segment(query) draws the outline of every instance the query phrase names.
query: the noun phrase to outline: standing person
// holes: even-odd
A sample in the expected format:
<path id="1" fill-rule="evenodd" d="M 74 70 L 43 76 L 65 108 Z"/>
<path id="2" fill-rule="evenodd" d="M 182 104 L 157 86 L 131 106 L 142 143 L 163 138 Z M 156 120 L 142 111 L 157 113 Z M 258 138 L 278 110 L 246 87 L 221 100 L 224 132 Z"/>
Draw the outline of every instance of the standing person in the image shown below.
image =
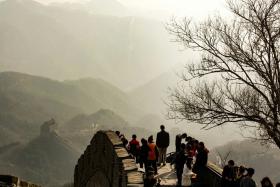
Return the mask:
<path id="1" fill-rule="evenodd" d="M 140 148 L 140 168 L 143 168 L 143 164 L 145 168 L 146 171 L 148 165 L 147 162 L 148 158 L 148 154 L 150 149 L 148 145 L 148 141 L 146 139 L 142 138 L 141 141 L 142 146 Z"/>
<path id="2" fill-rule="evenodd" d="M 184 132 L 181 136 L 181 134 L 176 135 L 175 143 L 176 149 L 176 153 L 179 152 L 180 152 L 181 146 L 180 148 L 182 141 L 183 138 L 184 140 L 187 136 L 186 132 L 185 134 Z"/>
<path id="3" fill-rule="evenodd" d="M 264 177 L 261 181 L 261 186 L 264 187 L 273 187 L 273 185 L 270 179 L 268 178 L 270 177 Z"/>
<path id="4" fill-rule="evenodd" d="M 163 125 L 160 126 L 161 131 L 157 133 L 156 142 L 156 144 L 158 148 L 159 154 L 159 158 L 158 163 L 160 166 L 162 162 L 165 167 L 166 163 L 166 155 L 167 149 L 170 143 L 170 140 L 169 133 L 165 131 L 165 126 Z"/>
<path id="5" fill-rule="evenodd" d="M 123 134 L 120 133 L 120 131 L 115 131 L 116 135 L 120 138 L 122 142 L 124 147 L 127 148 L 128 141 Z"/>
<path id="6" fill-rule="evenodd" d="M 252 168 L 248 168 L 247 171 L 247 176 L 242 179 L 240 183 L 240 187 L 256 187 L 256 183 L 255 182 L 252 178 L 255 172 L 256 171 Z"/>
<path id="7" fill-rule="evenodd" d="M 159 174 L 157 172 L 157 164 L 158 154 L 158 150 L 156 145 L 153 141 L 153 136 L 150 136 L 148 139 L 148 144 L 150 151 L 149 149 L 148 156 L 148 165 L 153 167 L 154 169 L 155 174 Z"/>
<path id="8" fill-rule="evenodd" d="M 222 177 L 221 185 L 223 185 L 220 187 L 234 187 L 235 172 L 234 171 L 234 164 L 235 164 L 233 160 L 229 160 L 227 165 L 223 168 Z"/>
<path id="9" fill-rule="evenodd" d="M 240 183 L 242 179 L 246 176 L 245 174 L 246 168 L 244 166 L 240 166 L 238 169 L 238 171 L 236 177 L 235 187 L 240 187 Z"/>
<path id="10" fill-rule="evenodd" d="M 191 186 L 191 179 L 194 174 L 192 171 L 192 163 L 193 159 L 192 146 L 189 144 L 186 145 L 187 155 L 187 160 L 185 164 L 184 163 L 184 168 L 182 178 L 182 185 L 185 186 Z"/>
<path id="11" fill-rule="evenodd" d="M 204 143 L 203 142 L 199 142 L 197 149 L 197 152 L 196 159 L 195 163 L 193 167 L 193 172 L 197 174 L 197 181 L 199 184 L 200 185 L 204 185 L 204 184 L 206 180 L 204 180 L 206 170 L 207 166 L 208 158 L 208 151 L 205 147 Z"/>
<path id="12" fill-rule="evenodd" d="M 132 139 L 129 143 L 128 150 L 133 156 L 136 160 L 137 162 L 138 160 L 138 158 L 140 149 L 140 145 L 138 139 L 137 141 L 137 137 L 134 133 L 132 136 Z"/>
<path id="13" fill-rule="evenodd" d="M 183 142 L 180 147 L 180 151 L 176 154 L 175 161 L 174 159 L 175 164 L 177 179 L 177 186 L 182 186 L 182 177 L 184 166 L 187 160 L 187 156 L 185 154 L 185 145 Z"/>
<path id="14" fill-rule="evenodd" d="M 154 171 L 152 167 L 148 167 L 146 173 L 146 175 L 144 181 L 144 187 L 159 187 L 160 185 L 160 180 L 155 178 L 154 173 Z"/>

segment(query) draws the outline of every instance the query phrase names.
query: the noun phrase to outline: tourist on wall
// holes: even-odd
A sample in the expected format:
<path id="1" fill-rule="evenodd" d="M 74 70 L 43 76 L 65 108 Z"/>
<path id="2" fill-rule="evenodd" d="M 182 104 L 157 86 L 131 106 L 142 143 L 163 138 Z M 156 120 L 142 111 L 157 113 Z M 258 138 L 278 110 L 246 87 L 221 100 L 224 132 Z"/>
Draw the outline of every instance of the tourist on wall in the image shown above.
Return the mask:
<path id="1" fill-rule="evenodd" d="M 128 151 L 136 160 L 137 163 L 139 159 L 140 145 L 139 140 L 138 142 L 137 137 L 134 133 L 132 136 L 132 140 L 129 143 L 128 147 Z"/>
<path id="2" fill-rule="evenodd" d="M 226 166 L 225 165 L 223 169 L 222 176 L 221 187 L 234 187 L 235 181 L 235 177 L 234 166 L 235 164 L 233 160 L 229 160 L 227 165 Z"/>
<path id="3" fill-rule="evenodd" d="M 142 138 L 141 140 L 141 144 L 142 144 L 140 148 L 140 156 L 139 154 L 140 158 L 139 156 L 140 160 L 139 158 L 140 166 L 140 168 L 143 168 L 144 165 L 146 171 L 148 164 L 147 165 L 148 158 L 148 154 L 150 149 L 148 145 L 148 141 L 146 139 Z"/>
<path id="4" fill-rule="evenodd" d="M 194 175 L 194 173 L 192 171 L 192 165 L 193 159 L 192 146 L 191 144 L 187 144 L 186 147 L 186 152 L 187 160 L 185 164 L 184 165 L 183 173 L 182 178 L 182 186 L 191 186 L 191 182 L 192 182 L 191 180 Z"/>
<path id="5" fill-rule="evenodd" d="M 154 169 L 151 167 L 147 167 L 149 168 L 145 168 L 147 169 L 146 174 L 144 181 L 144 187 L 159 187 L 160 185 L 160 180 L 155 178 L 155 176 Z"/>
<path id="6" fill-rule="evenodd" d="M 240 183 L 240 187 L 256 187 L 256 183 L 255 182 L 252 178 L 255 172 L 256 171 L 252 168 L 248 168 L 247 171 L 247 176 L 242 179 Z"/>
<path id="7" fill-rule="evenodd" d="M 197 149 L 197 151 L 196 160 L 192 171 L 197 174 L 197 184 L 202 186 L 207 184 L 204 184 L 206 180 L 205 178 L 206 176 L 205 174 L 207 170 L 208 155 L 209 151 L 205 148 L 205 146 L 203 142 L 199 142 Z"/>
<path id="8" fill-rule="evenodd" d="M 160 166 L 162 162 L 164 166 L 165 164 L 166 166 L 166 157 L 167 149 L 170 143 L 170 140 L 169 133 L 165 131 L 165 126 L 163 125 L 160 126 L 161 131 L 157 133 L 156 142 L 157 148 L 158 146 L 159 156 L 158 163 Z"/>
<path id="9" fill-rule="evenodd" d="M 176 154 L 178 151 L 179 153 L 181 149 L 180 145 L 181 147 L 182 139 L 184 139 L 188 136 L 187 135 L 186 133 L 181 134 L 183 135 L 180 134 L 176 135 L 175 142 L 176 150 Z"/>
<path id="10" fill-rule="evenodd" d="M 159 155 L 157 147 L 153 140 L 153 136 L 150 136 L 148 139 L 148 145 L 150 149 L 148 153 L 148 165 L 153 167 L 154 169 L 155 174 L 159 174 L 157 172 L 157 163 L 158 155 Z"/>
<path id="11" fill-rule="evenodd" d="M 177 186 L 182 186 L 182 177 L 184 166 L 187 160 L 187 156 L 185 154 L 185 145 L 183 142 L 180 147 L 180 151 L 176 153 L 175 160 L 174 160 L 176 172 L 177 178 Z"/>
<path id="12" fill-rule="evenodd" d="M 261 186 L 264 187 L 273 187 L 273 185 L 269 177 L 264 177 L 261 181 Z"/>
<path id="13" fill-rule="evenodd" d="M 240 183 L 242 179 L 246 176 L 245 174 L 246 168 L 244 166 L 240 166 L 238 169 L 238 171 L 236 175 L 235 187 L 240 187 Z"/>

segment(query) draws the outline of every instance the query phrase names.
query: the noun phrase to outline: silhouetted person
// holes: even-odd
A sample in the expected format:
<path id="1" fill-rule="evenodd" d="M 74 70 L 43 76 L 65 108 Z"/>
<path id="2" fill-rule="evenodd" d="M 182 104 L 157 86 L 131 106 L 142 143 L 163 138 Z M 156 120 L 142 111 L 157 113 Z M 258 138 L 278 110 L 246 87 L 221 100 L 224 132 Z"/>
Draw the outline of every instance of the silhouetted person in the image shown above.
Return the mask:
<path id="1" fill-rule="evenodd" d="M 148 165 L 153 167 L 154 169 L 155 174 L 159 174 L 157 172 L 157 164 L 158 154 L 158 150 L 156 145 L 153 141 L 153 136 L 150 136 L 148 139 L 148 145 L 150 149 L 148 153 Z"/>
<path id="2" fill-rule="evenodd" d="M 253 168 L 248 168 L 247 171 L 247 176 L 242 179 L 240 183 L 240 187 L 256 187 L 256 183 L 255 182 L 252 178 L 252 176 L 253 176 L 255 172 Z"/>
<path id="3" fill-rule="evenodd" d="M 159 156 L 158 163 L 160 166 L 162 162 L 164 166 L 166 163 L 166 155 L 167 149 L 170 143 L 170 140 L 169 133 L 165 131 L 165 126 L 163 125 L 160 126 L 161 131 L 157 133 L 156 144 L 159 152 Z"/>
<path id="4" fill-rule="evenodd" d="M 223 168 L 222 177 L 221 185 L 223 185 L 220 187 L 234 187 L 235 177 L 234 166 L 234 162 L 233 160 L 229 160 L 227 165 Z"/>
<path id="5" fill-rule="evenodd" d="M 270 179 L 268 178 L 270 177 L 264 177 L 261 181 L 261 186 L 264 187 L 273 187 L 273 185 Z"/>
<path id="6" fill-rule="evenodd" d="M 199 184 L 199 185 L 203 186 L 205 182 L 206 181 L 204 177 L 206 176 L 205 174 L 207 166 L 208 159 L 208 155 L 209 151 L 205 148 L 205 146 L 203 142 L 199 142 L 197 149 L 196 161 L 193 167 L 193 172 L 197 174 L 197 181 Z"/>
<path id="7" fill-rule="evenodd" d="M 238 169 L 238 171 L 236 177 L 235 187 L 240 187 L 240 183 L 242 179 L 246 176 L 245 174 L 246 168 L 244 166 L 240 166 Z"/>
<path id="8" fill-rule="evenodd" d="M 184 166 L 187 160 L 187 156 L 185 154 L 185 145 L 183 142 L 180 147 L 180 151 L 176 153 L 176 156 L 174 161 L 176 170 L 177 180 L 177 186 L 181 186 L 182 184 L 182 177 Z"/>
<path id="9" fill-rule="evenodd" d="M 144 181 L 144 187 L 156 187 L 160 186 L 157 180 L 154 175 L 154 171 L 152 167 L 145 168 L 147 169 L 146 175 Z"/>
<path id="10" fill-rule="evenodd" d="M 179 152 L 181 148 L 180 148 L 182 141 L 183 138 L 184 140 L 187 136 L 186 132 L 185 134 L 184 132 L 181 136 L 181 134 L 176 135 L 175 141 L 176 151 L 177 152 Z"/>
<path id="11" fill-rule="evenodd" d="M 280 187 L 280 183 L 277 183 L 275 187 Z"/>
<path id="12" fill-rule="evenodd" d="M 136 157 L 136 161 L 138 161 L 138 157 L 140 149 L 140 145 L 138 139 L 137 141 L 137 137 L 134 133 L 132 136 L 132 139 L 129 143 L 128 149 L 130 153 L 134 156 L 135 159 Z"/>
<path id="13" fill-rule="evenodd" d="M 147 162 L 148 158 L 148 154 L 150 149 L 148 145 L 148 141 L 146 139 L 142 138 L 141 141 L 142 146 L 140 148 L 140 168 L 143 168 L 143 164 L 145 166 L 145 170 L 146 170 L 148 165 Z"/>
<path id="14" fill-rule="evenodd" d="M 116 135 L 120 138 L 122 142 L 124 147 L 127 148 L 128 141 L 123 134 L 120 133 L 120 131 L 115 131 Z"/>

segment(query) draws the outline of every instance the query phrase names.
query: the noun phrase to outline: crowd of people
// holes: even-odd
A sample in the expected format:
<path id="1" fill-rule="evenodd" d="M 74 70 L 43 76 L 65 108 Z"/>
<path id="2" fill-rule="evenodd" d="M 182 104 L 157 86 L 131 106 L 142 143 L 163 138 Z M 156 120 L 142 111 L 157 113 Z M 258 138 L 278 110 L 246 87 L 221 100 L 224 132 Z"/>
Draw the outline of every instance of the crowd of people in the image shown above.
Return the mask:
<path id="1" fill-rule="evenodd" d="M 181 134 L 178 134 L 175 139 L 176 152 L 171 156 L 169 162 L 175 167 L 177 178 L 177 186 L 184 186 L 203 187 L 208 185 L 203 182 L 207 181 L 206 176 L 209 150 L 205 147 L 204 143 L 197 140 L 189 136 L 185 133 Z M 153 136 L 149 136 L 148 139 L 142 138 L 140 143 L 137 139 L 136 134 L 132 135 L 132 138 L 129 142 L 118 130 L 116 133 L 130 154 L 134 157 L 136 161 L 145 172 L 144 187 L 149 187 L 160 186 L 160 179 L 155 177 L 158 173 L 158 167 L 166 165 L 167 159 L 166 155 L 167 153 L 167 149 L 170 144 L 170 140 L 169 133 L 165 131 L 164 125 L 160 125 L 160 130 L 157 134 L 156 141 L 154 142 Z M 256 183 L 252 178 L 255 172 L 253 168 L 246 168 L 243 166 L 236 167 L 233 160 L 229 160 L 227 165 L 223 168 L 221 184 L 221 187 L 256 187 Z M 274 187 L 270 179 L 266 176 L 261 182 L 262 187 Z M 280 183 L 278 183 L 275 187 L 280 187 Z"/>
<path id="2" fill-rule="evenodd" d="M 170 144 L 170 138 L 169 133 L 165 131 L 164 125 L 160 125 L 160 132 L 157 133 L 156 141 L 154 142 L 153 136 L 148 137 L 148 139 L 142 138 L 140 143 L 137 139 L 136 134 L 132 135 L 132 139 L 129 141 L 118 131 L 115 132 L 120 138 L 130 154 L 136 159 L 136 162 L 140 164 L 140 168 L 145 168 L 146 178 L 145 176 L 144 186 L 147 187 L 159 186 L 160 181 L 155 178 L 158 173 L 158 167 L 166 165 L 166 159 L 167 149 Z M 204 143 L 197 140 L 189 136 L 185 133 L 176 136 L 175 143 L 176 149 L 175 153 L 170 161 L 171 165 L 175 165 L 178 186 L 191 186 L 192 182 L 191 180 L 194 175 L 196 175 L 196 182 L 197 186 L 204 181 L 203 178 L 203 173 L 205 172 L 208 159 L 208 155 L 209 151 L 205 148 Z M 183 140 L 186 143 L 182 143 Z"/>
<path id="3" fill-rule="evenodd" d="M 255 172 L 256 171 L 252 168 L 246 168 L 243 166 L 235 166 L 235 162 L 233 160 L 229 160 L 227 165 L 225 166 L 224 166 L 222 174 L 222 182 L 221 186 L 224 187 L 255 187 L 257 186 L 255 182 L 252 178 Z M 273 183 L 271 181 L 269 177 L 264 177 L 261 181 L 261 186 L 264 187 L 274 187 Z M 277 183 L 275 187 L 280 187 L 280 183 Z"/>

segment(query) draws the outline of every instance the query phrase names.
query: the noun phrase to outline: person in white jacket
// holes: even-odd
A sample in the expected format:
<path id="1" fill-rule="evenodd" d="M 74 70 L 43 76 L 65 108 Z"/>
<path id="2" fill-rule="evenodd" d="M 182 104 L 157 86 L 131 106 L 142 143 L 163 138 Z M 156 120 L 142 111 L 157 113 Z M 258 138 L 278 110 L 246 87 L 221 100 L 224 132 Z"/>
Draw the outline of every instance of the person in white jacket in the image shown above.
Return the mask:
<path id="1" fill-rule="evenodd" d="M 191 152 L 191 148 L 193 148 L 189 145 L 187 145 L 187 160 L 185 164 L 184 163 L 184 167 L 182 179 L 182 186 L 189 186 L 193 185 L 191 183 L 191 179 L 194 174 L 192 171 L 193 154 Z"/>

